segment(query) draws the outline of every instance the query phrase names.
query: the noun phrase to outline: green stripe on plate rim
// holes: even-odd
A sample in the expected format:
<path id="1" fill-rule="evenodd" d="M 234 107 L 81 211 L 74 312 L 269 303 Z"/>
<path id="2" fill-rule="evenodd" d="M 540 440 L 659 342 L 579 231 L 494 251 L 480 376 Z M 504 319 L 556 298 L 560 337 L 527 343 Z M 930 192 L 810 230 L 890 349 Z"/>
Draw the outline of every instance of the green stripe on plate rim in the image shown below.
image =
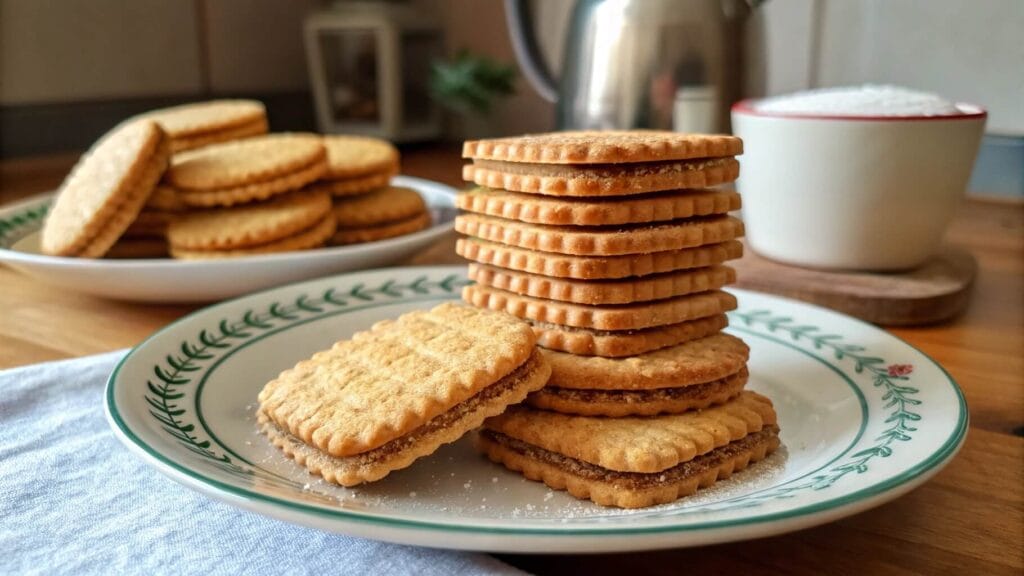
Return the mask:
<path id="1" fill-rule="evenodd" d="M 881 358 L 862 355 L 863 347 L 843 343 L 839 335 L 821 334 L 816 326 L 794 325 L 791 318 L 775 316 L 766 310 L 738 311 L 729 314 L 745 324 L 731 329 L 779 343 L 814 358 L 838 373 L 857 395 L 863 412 L 859 432 L 847 448 L 826 464 L 802 476 L 763 490 L 692 509 L 700 512 L 753 507 L 769 500 L 790 497 L 799 490 L 824 490 L 851 472 L 864 472 L 872 458 L 890 456 L 895 440 L 910 440 L 915 413 L 906 408 L 921 402 L 911 397 L 918 391 L 903 384 L 909 377 L 891 373 Z M 445 531 L 564 536 L 666 533 L 747 525 L 803 516 L 838 508 L 885 492 L 915 478 L 945 461 L 957 450 L 965 435 L 969 418 L 962 392 L 947 371 L 922 351 L 892 335 L 928 360 L 944 374 L 958 401 L 958 422 L 949 438 L 926 460 L 894 477 L 852 493 L 810 505 L 774 513 L 686 525 L 672 525 L 641 528 L 599 527 L 580 529 L 516 528 L 442 523 L 367 515 L 345 510 L 300 503 L 255 492 L 209 477 L 166 457 L 136 435 L 123 420 L 114 402 L 116 379 L 131 352 L 121 359 L 108 380 L 106 398 L 108 413 L 120 432 L 154 461 L 191 480 L 198 481 L 228 496 L 278 505 L 291 510 L 329 518 L 396 527 Z M 432 282 L 424 275 L 406 285 L 391 279 L 372 289 L 358 283 L 341 296 L 334 287 L 313 301 L 305 294 L 298 295 L 292 308 L 274 301 L 263 315 L 248 310 L 239 322 L 220 321 L 221 335 L 213 335 L 204 330 L 197 337 L 205 348 L 181 344 L 188 361 L 214 358 L 205 354 L 207 348 L 233 348 L 225 357 L 252 343 L 248 330 L 284 330 L 300 324 L 369 307 L 349 307 L 348 299 L 369 302 L 380 296 L 390 298 L 373 306 L 451 298 L 455 290 L 467 282 L 460 274 L 450 274 L 442 280 Z M 828 347 L 839 360 L 853 360 L 855 374 L 867 371 L 874 379 L 874 387 L 884 388 L 890 407 L 898 408 L 889 417 L 895 424 L 875 441 L 880 443 L 853 455 L 851 460 L 811 479 L 809 483 L 792 486 L 842 459 L 862 437 L 867 421 L 867 404 L 859 387 L 832 361 L 781 339 L 752 330 L 759 325 L 770 332 L 784 331 L 795 341 L 805 339 L 817 350 Z M 219 456 L 209 449 L 210 441 L 198 439 L 187 430 L 184 439 L 160 420 L 166 431 L 192 451 L 217 463 L 221 470 L 250 477 L 260 469 L 247 470 L 234 463 L 226 454 Z M 247 463 L 215 437 L 207 427 L 199 404 L 205 379 L 224 357 L 208 368 L 195 393 L 196 414 L 208 437 L 224 450 Z M 199 309 L 153 334 L 132 352 L 176 326 L 206 311 Z M 166 387 L 190 381 L 154 369 Z M 243 298 L 282 289 L 277 287 L 223 302 L 229 304 Z M 290 483 L 294 482 L 262 470 L 259 475 Z M 245 339 L 239 347 L 224 343 L 224 339 Z M 686 509 L 665 512 L 665 516 L 682 516 Z M 322 315 L 324 305 L 341 307 Z M 169 366 L 186 362 L 168 357 Z M 301 319 L 302 311 L 321 315 Z M 406 290 L 425 297 L 403 297 Z M 275 319 L 296 323 L 274 325 Z M 436 288 L 444 294 L 430 296 Z M 864 326 L 868 323 L 848 318 Z M 154 385 L 148 382 L 152 394 Z"/>
<path id="2" fill-rule="evenodd" d="M 24 200 L 23 209 L 0 219 L 0 248 L 8 248 L 26 235 L 38 229 L 42 224 L 52 202 L 51 198 L 35 199 Z"/>

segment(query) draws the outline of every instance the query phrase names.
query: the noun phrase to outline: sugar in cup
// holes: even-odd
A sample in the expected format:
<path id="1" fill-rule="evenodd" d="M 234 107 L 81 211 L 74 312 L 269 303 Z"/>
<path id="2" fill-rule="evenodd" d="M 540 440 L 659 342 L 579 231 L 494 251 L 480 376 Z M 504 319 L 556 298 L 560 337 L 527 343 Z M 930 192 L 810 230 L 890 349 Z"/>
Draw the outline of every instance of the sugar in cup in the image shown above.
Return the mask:
<path id="1" fill-rule="evenodd" d="M 757 253 L 780 262 L 816 268 L 880 271 L 908 270 L 925 262 L 938 249 L 966 189 L 988 113 L 977 105 L 949 102 L 935 95 L 886 86 L 866 86 L 811 91 L 783 97 L 738 102 L 732 109 L 733 132 L 744 140 L 741 174 L 737 184 L 743 200 L 748 243 Z"/>

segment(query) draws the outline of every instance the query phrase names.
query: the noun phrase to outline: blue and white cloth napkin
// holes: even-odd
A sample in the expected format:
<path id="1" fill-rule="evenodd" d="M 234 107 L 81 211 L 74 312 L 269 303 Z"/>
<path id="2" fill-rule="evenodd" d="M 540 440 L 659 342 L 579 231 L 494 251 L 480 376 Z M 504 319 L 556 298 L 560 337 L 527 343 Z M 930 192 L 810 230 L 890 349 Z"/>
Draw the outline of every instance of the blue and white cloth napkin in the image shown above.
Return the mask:
<path id="1" fill-rule="evenodd" d="M 325 575 L 402 574 L 443 575 L 523 573 L 485 554 L 463 553 L 389 544 L 332 534 L 293 525 L 231 507 L 184 488 L 143 463 L 123 447 L 108 428 L 102 406 L 105 381 L 124 351 L 78 359 L 0 371 L 0 574 L 176 574 L 308 574 Z"/>

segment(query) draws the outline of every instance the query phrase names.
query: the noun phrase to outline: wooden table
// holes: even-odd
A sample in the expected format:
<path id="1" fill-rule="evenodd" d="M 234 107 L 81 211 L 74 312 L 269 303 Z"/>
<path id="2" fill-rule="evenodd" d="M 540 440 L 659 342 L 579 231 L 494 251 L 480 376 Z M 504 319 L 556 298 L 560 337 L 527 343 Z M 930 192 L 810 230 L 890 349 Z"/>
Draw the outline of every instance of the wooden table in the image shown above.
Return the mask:
<path id="1" fill-rule="evenodd" d="M 929 483 L 894 502 L 832 524 L 787 535 L 750 542 L 660 552 L 595 556 L 551 556 L 505 555 L 501 558 L 526 570 L 542 574 L 688 573 L 693 574 L 770 573 L 817 574 L 821 573 L 1024 574 L 1024 210 L 1024 206 L 969 201 L 963 207 L 950 232 L 948 241 L 968 248 L 979 258 L 980 270 L 973 300 L 965 315 L 948 324 L 891 331 L 939 361 L 963 387 L 970 408 L 971 424 L 966 444 L 955 460 Z M 158 328 L 196 308 L 192 306 L 146 305 L 102 300 L 47 286 L 0 266 L 0 305 L 4 309 L 0 328 L 0 368 L 97 353 L 136 344 Z M 0 204 L 58 185 L 74 156 L 0 162 Z M 458 185 L 459 163 L 455 148 L 425 148 L 404 150 L 404 172 Z M 415 264 L 454 263 L 453 240 L 448 238 L 411 260 Z"/>

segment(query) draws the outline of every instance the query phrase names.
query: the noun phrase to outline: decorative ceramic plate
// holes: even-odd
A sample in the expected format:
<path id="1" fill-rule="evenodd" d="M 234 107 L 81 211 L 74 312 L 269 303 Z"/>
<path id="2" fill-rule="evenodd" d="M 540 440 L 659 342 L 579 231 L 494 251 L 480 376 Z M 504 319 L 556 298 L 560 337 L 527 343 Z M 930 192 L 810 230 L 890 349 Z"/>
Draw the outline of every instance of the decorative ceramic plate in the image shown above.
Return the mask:
<path id="1" fill-rule="evenodd" d="M 296 523 L 357 536 L 424 546 L 511 552 L 610 552 L 687 546 L 767 536 L 825 523 L 884 503 L 924 482 L 952 458 L 964 439 L 968 416 L 960 389 L 943 369 L 918 350 L 873 326 L 824 309 L 776 297 L 736 290 L 741 308 L 730 315 L 730 331 L 750 344 L 750 387 L 773 398 L 778 410 L 783 448 L 764 461 L 693 496 L 674 503 L 633 511 L 599 507 L 527 480 L 475 454 L 467 437 L 376 483 L 352 489 L 327 484 L 283 456 L 256 431 L 254 412 L 258 390 L 282 370 L 379 320 L 456 298 L 467 281 L 462 267 L 388 269 L 337 276 L 279 288 L 210 307 L 170 325 L 134 349 L 110 375 L 105 403 L 112 428 L 127 446 L 160 471 L 191 488 L 246 509 Z"/>
<path id="2" fill-rule="evenodd" d="M 398 176 L 392 179 L 393 184 L 416 189 L 426 200 L 434 222 L 428 229 L 396 238 L 355 245 L 231 259 L 200 261 L 157 259 L 112 260 L 56 257 L 41 254 L 39 250 L 39 232 L 52 199 L 49 194 L 33 198 L 0 210 L 0 262 L 46 282 L 94 295 L 132 301 L 167 302 L 214 301 L 270 287 L 333 273 L 383 266 L 410 256 L 427 247 L 452 230 L 455 214 L 453 188 L 436 182 L 407 176 Z"/>

